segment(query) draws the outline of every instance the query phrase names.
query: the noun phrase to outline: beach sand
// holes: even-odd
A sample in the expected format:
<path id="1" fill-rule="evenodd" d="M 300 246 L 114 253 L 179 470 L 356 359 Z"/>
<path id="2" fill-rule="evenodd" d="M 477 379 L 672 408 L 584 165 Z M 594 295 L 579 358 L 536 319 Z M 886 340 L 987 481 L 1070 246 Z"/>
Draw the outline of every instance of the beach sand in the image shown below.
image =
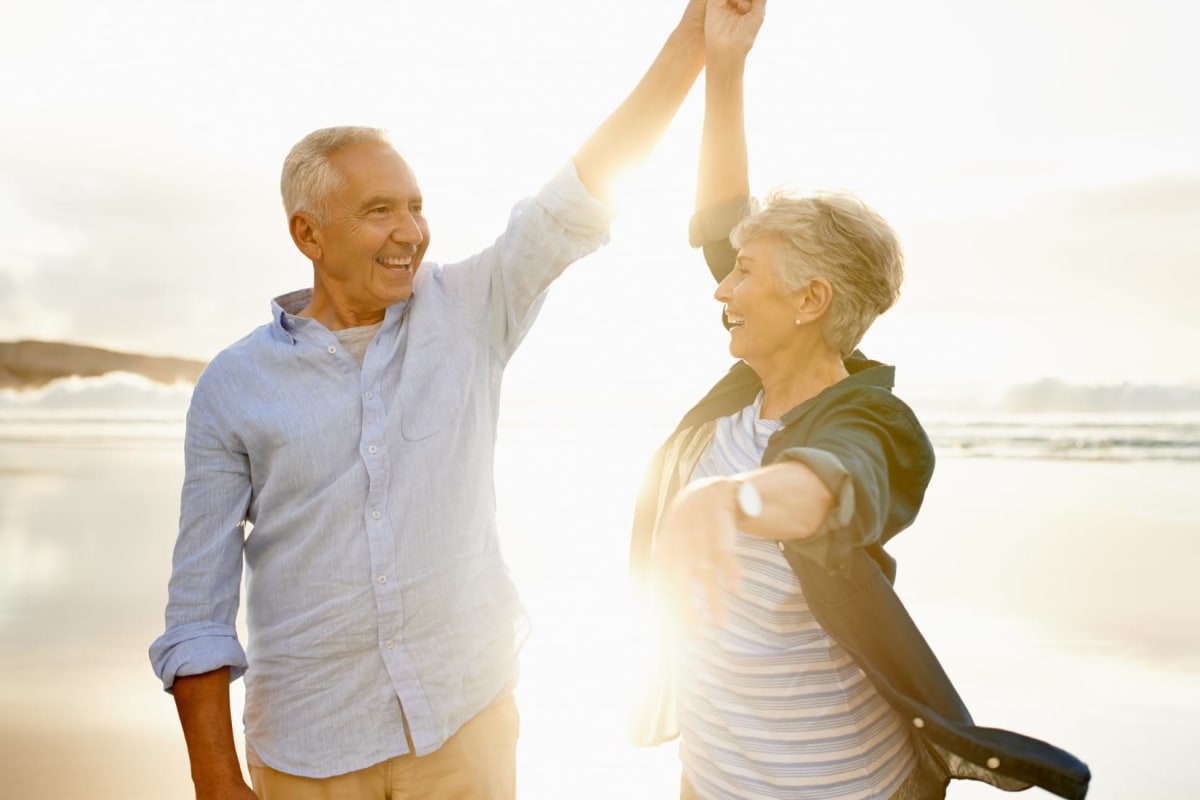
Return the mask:
<path id="1" fill-rule="evenodd" d="M 1008 727 L 1052 741 L 1088 761 L 1094 773 L 1092 800 L 1170 800 L 1195 794 L 1188 759 L 1200 744 L 1200 605 L 1187 589 L 1200 564 L 1200 514 L 1194 503 L 1200 464 L 943 459 L 919 521 L 891 548 L 900 561 L 898 588 L 981 725 Z M 0 800 L 155 798 L 181 800 L 192 797 L 184 746 L 171 702 L 150 671 L 145 648 L 160 631 L 183 462 L 177 441 L 61 444 L 0 440 Z M 503 432 L 496 467 L 505 552 L 533 619 L 518 696 L 523 716 L 519 776 L 522 799 L 675 797 L 678 770 L 672 747 L 632 750 L 621 740 L 634 673 L 631 648 L 640 617 L 626 596 L 625 553 L 632 498 L 657 431 L 508 426 Z M 1003 796 L 989 787 L 958 782 L 948 795 L 956 800 Z M 1021 797 L 1049 797 L 1035 789 Z"/>

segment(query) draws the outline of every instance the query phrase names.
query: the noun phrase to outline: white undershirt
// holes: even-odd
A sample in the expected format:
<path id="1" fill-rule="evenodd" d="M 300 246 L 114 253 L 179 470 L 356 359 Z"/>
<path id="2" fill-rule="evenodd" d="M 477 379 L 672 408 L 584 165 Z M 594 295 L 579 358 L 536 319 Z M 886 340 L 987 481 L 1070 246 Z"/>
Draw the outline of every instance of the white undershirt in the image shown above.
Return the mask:
<path id="1" fill-rule="evenodd" d="M 370 325 L 342 329 L 332 332 L 344 349 L 350 353 L 361 368 L 363 364 L 366 351 L 372 339 L 379 330 L 382 324 L 382 319 L 380 322 Z"/>

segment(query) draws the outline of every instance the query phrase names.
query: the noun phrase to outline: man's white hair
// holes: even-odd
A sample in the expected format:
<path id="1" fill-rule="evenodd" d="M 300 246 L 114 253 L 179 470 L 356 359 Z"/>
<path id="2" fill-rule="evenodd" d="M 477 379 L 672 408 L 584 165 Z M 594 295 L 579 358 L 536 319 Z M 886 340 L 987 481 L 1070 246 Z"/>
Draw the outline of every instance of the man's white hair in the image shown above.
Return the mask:
<path id="1" fill-rule="evenodd" d="M 319 224 L 325 222 L 329 198 L 342 187 L 342 178 L 329 162 L 330 157 L 339 150 L 351 145 L 366 143 L 392 145 L 385 130 L 377 128 L 358 126 L 341 126 L 316 130 L 306 136 L 293 147 L 284 161 L 280 184 L 283 205 L 289 221 L 296 213 L 305 213 Z"/>

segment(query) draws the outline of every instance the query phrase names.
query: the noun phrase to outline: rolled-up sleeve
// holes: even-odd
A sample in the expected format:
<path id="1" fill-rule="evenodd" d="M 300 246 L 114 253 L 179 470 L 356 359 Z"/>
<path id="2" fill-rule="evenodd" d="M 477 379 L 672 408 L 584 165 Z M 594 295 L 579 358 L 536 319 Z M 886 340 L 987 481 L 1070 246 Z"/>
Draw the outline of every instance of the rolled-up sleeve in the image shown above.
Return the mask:
<path id="1" fill-rule="evenodd" d="M 801 462 L 810 468 L 833 495 L 834 503 L 818 530 L 809 538 L 789 540 L 785 546 L 831 570 L 845 570 L 853 548 L 881 544 L 912 523 L 920 507 L 933 470 L 934 456 L 931 444 L 912 412 L 900 401 L 889 394 L 866 392 L 830 413 L 829 419 L 817 426 L 806 444 L 781 451 L 779 459 Z"/>
<path id="2" fill-rule="evenodd" d="M 441 283 L 450 298 L 487 332 L 493 347 L 506 360 L 524 338 L 537 314 L 547 288 L 570 264 L 607 244 L 613 215 L 608 207 L 589 194 L 579 179 L 573 162 L 568 161 L 540 192 L 517 203 L 511 211 L 505 232 L 489 247 L 464 261 L 446 265 L 428 279 Z"/>
<path id="3" fill-rule="evenodd" d="M 854 481 L 849 472 L 836 455 L 826 451 L 809 447 L 796 447 L 784 451 L 781 455 L 783 459 L 802 463 L 814 472 L 832 495 L 834 504 L 815 533 L 804 539 L 790 540 L 787 544 L 811 559 L 827 567 L 845 563 L 851 549 L 855 544 L 853 535 L 847 535 L 855 516 L 857 495 Z"/>
<path id="4" fill-rule="evenodd" d="M 205 673 L 228 665 L 233 678 L 241 677 L 247 666 L 246 653 L 238 639 L 236 621 L 239 605 L 243 557 L 244 527 L 251 490 L 248 458 L 218 433 L 220 429 L 213 409 L 216 398 L 212 397 L 214 380 L 202 377 L 195 390 L 188 414 L 185 441 L 185 475 L 181 498 L 180 526 L 175 546 L 165 619 L 165 631 L 149 648 L 150 661 L 165 690 L 170 691 L 177 677 Z"/>
<path id="5" fill-rule="evenodd" d="M 737 197 L 695 212 L 689 223 L 689 245 L 694 248 L 702 248 L 706 262 L 714 279 L 719 283 L 732 271 L 737 255 L 730 241 L 731 232 L 743 218 L 754 211 L 757 202 L 748 197 Z"/>

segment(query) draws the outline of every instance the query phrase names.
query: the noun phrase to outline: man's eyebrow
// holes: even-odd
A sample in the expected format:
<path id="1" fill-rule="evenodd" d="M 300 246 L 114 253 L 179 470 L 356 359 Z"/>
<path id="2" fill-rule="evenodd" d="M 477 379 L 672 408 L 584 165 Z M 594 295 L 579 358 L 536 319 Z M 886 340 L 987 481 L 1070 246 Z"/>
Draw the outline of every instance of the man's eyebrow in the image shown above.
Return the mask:
<path id="1" fill-rule="evenodd" d="M 360 210 L 367 210 L 379 206 L 392 206 L 401 204 L 399 198 L 394 195 L 381 195 L 372 195 L 360 205 Z M 408 198 L 406 205 L 410 206 L 414 204 L 423 204 L 423 197 L 418 193 Z"/>
<path id="2" fill-rule="evenodd" d="M 386 195 L 373 195 L 360 204 L 360 208 L 364 210 L 381 205 L 390 206 L 395 202 L 393 197 Z"/>

